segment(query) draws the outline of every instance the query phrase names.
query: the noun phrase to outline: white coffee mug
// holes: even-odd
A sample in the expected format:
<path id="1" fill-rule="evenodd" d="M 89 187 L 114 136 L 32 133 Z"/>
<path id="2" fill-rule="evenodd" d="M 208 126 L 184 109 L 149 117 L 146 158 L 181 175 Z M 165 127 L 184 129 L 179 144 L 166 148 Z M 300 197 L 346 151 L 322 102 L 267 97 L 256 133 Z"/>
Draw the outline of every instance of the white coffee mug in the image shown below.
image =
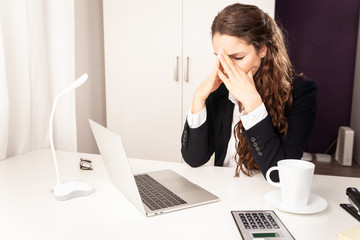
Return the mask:
<path id="1" fill-rule="evenodd" d="M 290 159 L 286 159 L 284 160 L 278 161 L 277 166 L 272 167 L 267 171 L 266 176 L 267 181 L 273 186 L 280 187 L 281 191 L 281 198 L 284 205 L 291 208 L 295 208 L 307 206 L 315 167 L 313 163 L 302 160 Z M 273 182 L 270 178 L 270 173 L 275 170 L 279 170 L 279 183 Z"/>

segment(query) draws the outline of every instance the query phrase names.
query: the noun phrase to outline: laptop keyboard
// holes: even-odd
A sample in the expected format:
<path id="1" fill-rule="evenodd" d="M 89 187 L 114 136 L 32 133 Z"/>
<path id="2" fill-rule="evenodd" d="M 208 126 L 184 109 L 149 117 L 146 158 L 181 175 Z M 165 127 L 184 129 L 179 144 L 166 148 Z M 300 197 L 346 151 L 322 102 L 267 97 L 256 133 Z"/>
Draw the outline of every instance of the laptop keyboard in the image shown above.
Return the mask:
<path id="1" fill-rule="evenodd" d="M 134 177 L 139 190 L 140 195 L 144 204 L 152 210 L 156 210 L 175 206 L 180 205 L 188 203 L 172 192 L 157 181 L 147 174 L 135 175 Z"/>

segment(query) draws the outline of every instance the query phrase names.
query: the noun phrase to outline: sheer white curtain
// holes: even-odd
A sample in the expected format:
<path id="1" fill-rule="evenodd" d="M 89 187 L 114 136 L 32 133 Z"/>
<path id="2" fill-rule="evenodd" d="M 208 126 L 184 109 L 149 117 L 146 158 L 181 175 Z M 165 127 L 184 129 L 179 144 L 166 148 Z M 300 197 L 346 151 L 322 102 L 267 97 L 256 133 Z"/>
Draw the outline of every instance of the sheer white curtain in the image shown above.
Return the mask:
<path id="1" fill-rule="evenodd" d="M 74 20 L 74 0 L 0 0 L 0 141 L 0 159 L 13 156 L 38 149 L 49 147 L 49 118 L 53 100 L 57 94 L 75 79 Z M 54 141 L 56 149 L 75 151 L 77 147 L 76 140 L 75 96 L 73 91 L 59 100 L 54 120 Z"/>

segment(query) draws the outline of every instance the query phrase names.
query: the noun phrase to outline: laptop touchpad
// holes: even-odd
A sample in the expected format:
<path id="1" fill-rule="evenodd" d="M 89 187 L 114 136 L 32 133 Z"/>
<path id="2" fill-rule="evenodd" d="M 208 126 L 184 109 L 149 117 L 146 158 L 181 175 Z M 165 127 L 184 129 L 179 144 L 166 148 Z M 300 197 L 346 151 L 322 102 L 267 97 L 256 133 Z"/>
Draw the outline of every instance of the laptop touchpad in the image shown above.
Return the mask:
<path id="1" fill-rule="evenodd" d="M 198 186 L 189 181 L 185 178 L 178 174 L 170 170 L 162 170 L 164 171 L 149 172 L 148 174 L 158 181 L 170 190 L 177 193 L 184 192 L 195 191 L 200 189 L 202 188 Z"/>
<path id="2" fill-rule="evenodd" d="M 200 187 L 192 183 L 185 179 L 179 179 L 177 180 L 173 179 L 166 183 L 164 183 L 164 187 L 165 185 L 170 190 L 176 192 L 184 192 L 195 191 L 199 189 Z"/>

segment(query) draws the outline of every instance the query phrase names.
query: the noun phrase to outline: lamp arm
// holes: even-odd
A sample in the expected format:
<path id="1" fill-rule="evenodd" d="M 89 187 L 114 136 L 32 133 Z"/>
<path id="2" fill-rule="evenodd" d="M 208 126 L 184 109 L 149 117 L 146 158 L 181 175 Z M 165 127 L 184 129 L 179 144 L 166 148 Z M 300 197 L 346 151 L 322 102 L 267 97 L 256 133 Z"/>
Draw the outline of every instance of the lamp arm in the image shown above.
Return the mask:
<path id="1" fill-rule="evenodd" d="M 53 106 L 51 112 L 49 123 L 49 131 L 50 145 L 53 159 L 55 167 L 57 182 L 57 184 L 60 184 L 60 177 L 59 173 L 58 164 L 55 152 L 54 144 L 53 139 L 53 120 L 55 112 L 55 111 L 59 98 L 68 92 L 75 89 L 85 83 L 89 76 L 85 73 L 75 81 L 57 95 L 53 103 Z"/>

